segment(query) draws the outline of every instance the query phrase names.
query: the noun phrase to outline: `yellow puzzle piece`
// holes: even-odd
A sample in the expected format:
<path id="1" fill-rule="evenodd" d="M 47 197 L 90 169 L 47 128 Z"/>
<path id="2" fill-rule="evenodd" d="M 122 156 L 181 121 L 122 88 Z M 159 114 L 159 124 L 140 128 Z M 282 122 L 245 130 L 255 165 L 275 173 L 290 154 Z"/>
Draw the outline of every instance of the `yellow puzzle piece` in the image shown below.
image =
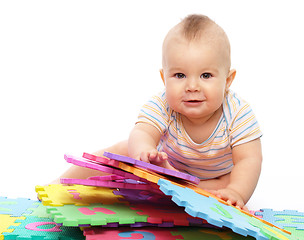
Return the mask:
<path id="1" fill-rule="evenodd" d="M 73 185 L 69 186 L 58 184 L 52 184 L 54 185 L 42 186 L 36 186 L 36 192 L 38 193 L 38 197 L 42 202 L 43 205 L 48 206 L 59 206 L 68 205 L 85 206 L 93 203 L 112 204 L 122 202 L 118 199 L 124 199 L 123 197 L 119 196 L 113 194 L 113 189 L 105 188 L 101 187 L 97 187 L 78 185 Z"/>

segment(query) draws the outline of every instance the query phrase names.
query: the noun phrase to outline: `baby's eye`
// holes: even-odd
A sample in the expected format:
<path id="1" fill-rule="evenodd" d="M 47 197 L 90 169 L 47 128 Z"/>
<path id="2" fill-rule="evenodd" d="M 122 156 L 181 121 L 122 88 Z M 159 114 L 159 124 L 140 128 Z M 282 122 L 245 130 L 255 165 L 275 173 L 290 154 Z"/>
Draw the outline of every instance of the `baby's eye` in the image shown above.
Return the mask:
<path id="1" fill-rule="evenodd" d="M 201 76 L 201 78 L 206 79 L 208 79 L 212 77 L 213 76 L 209 73 L 203 73 Z"/>
<path id="2" fill-rule="evenodd" d="M 186 77 L 185 74 L 181 73 L 176 73 L 175 76 L 176 78 L 181 79 Z"/>

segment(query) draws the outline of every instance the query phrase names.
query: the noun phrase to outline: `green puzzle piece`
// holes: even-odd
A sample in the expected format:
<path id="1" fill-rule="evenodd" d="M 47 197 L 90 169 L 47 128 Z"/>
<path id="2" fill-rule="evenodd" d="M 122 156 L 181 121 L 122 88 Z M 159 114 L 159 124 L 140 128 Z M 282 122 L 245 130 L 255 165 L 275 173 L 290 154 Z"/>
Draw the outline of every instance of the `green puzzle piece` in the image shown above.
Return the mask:
<path id="1" fill-rule="evenodd" d="M 300 239 L 304 239 L 304 213 L 296 211 L 297 210 L 291 210 L 275 211 L 271 209 L 262 209 L 262 210 L 255 213 L 258 216 L 262 216 L 264 220 L 268 221 L 275 225 L 288 231 L 292 233 L 292 235 L 290 236 Z"/>
<path id="2" fill-rule="evenodd" d="M 24 214 L 24 216 L 34 216 L 42 218 L 50 218 L 50 213 L 49 215 L 46 211 L 47 207 L 45 206 L 41 203 L 40 203 L 37 208 L 29 209 L 27 210 L 31 210 L 31 213 L 28 214 Z"/>
<path id="3" fill-rule="evenodd" d="M 296 240 L 297 238 L 293 235 L 288 234 L 276 228 L 269 225 L 264 224 L 264 223 L 256 218 L 251 217 L 247 216 L 249 223 L 254 226 L 259 228 L 262 233 L 267 237 L 270 239 L 290 240 Z"/>
<path id="4" fill-rule="evenodd" d="M 292 236 L 296 239 L 304 239 L 304 230 L 302 229 L 298 229 L 291 227 L 285 227 L 284 229 L 292 233 Z"/>
<path id="5" fill-rule="evenodd" d="M 65 226 L 76 226 L 87 225 L 96 226 L 105 225 L 109 223 L 129 224 L 133 224 L 136 222 L 147 222 L 148 215 L 140 215 L 136 213 L 138 211 L 130 209 L 127 205 L 123 204 L 104 205 L 96 203 L 97 204 L 90 204 L 89 206 L 85 206 L 65 205 L 61 207 L 47 207 L 47 212 L 53 217 L 55 222 L 59 224 L 63 224 Z"/>
<path id="6" fill-rule="evenodd" d="M 4 232 L 3 234 L 6 240 L 16 240 L 14 239 L 23 240 L 58 240 L 56 239 L 65 240 L 83 240 L 85 239 L 80 229 L 79 228 L 61 227 L 56 225 L 51 219 L 47 218 L 40 218 L 32 216 L 28 216 L 23 220 L 15 220 L 16 225 L 8 228 L 12 232 Z"/>

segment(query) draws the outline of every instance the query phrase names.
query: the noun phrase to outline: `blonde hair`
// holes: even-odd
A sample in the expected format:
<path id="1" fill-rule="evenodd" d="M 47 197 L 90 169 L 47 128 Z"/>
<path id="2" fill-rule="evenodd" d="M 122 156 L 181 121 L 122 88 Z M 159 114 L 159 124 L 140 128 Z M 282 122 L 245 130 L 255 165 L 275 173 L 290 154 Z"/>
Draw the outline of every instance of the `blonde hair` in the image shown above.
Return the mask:
<path id="1" fill-rule="evenodd" d="M 228 38 L 224 30 L 216 23 L 208 17 L 204 15 L 197 14 L 193 14 L 186 17 L 178 24 L 171 29 L 166 36 L 163 43 L 163 67 L 165 60 L 164 50 L 167 46 L 172 36 L 172 35 L 179 34 L 189 41 L 195 41 L 203 39 L 208 42 L 212 44 L 219 44 L 216 46 L 223 50 L 223 57 L 226 61 L 227 69 L 229 70 L 231 65 L 230 52 L 230 43 Z"/>
<path id="2" fill-rule="evenodd" d="M 193 40 L 201 36 L 201 35 L 205 30 L 211 26 L 218 25 L 208 17 L 204 15 L 197 14 L 188 15 L 188 16 L 182 20 L 180 24 L 182 28 L 181 27 L 182 32 L 186 38 L 186 39 L 191 40 Z"/>

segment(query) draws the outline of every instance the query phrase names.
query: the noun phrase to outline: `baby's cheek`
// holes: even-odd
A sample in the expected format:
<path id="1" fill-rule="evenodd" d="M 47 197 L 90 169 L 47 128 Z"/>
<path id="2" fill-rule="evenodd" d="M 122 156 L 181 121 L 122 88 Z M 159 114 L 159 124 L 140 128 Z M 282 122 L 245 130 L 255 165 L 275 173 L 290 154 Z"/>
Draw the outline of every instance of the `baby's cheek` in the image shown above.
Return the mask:
<path id="1" fill-rule="evenodd" d="M 174 110 L 176 110 L 176 108 L 178 105 L 178 101 L 175 93 L 173 92 L 171 91 L 173 90 L 168 90 L 170 91 L 166 91 L 166 97 L 168 105 Z"/>

